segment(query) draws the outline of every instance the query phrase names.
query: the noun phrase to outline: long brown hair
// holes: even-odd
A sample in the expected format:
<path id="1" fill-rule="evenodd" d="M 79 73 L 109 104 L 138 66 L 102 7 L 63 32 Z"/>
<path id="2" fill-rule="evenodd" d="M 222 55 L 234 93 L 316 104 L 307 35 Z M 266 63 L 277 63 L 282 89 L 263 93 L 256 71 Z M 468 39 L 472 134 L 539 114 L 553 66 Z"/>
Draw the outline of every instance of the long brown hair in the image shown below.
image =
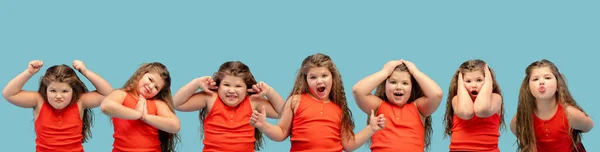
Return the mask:
<path id="1" fill-rule="evenodd" d="M 410 95 L 406 104 L 410 104 L 412 103 L 419 98 L 425 96 L 425 95 L 422 89 L 416 80 L 412 75 L 408 69 L 405 64 L 401 64 L 394 69 L 394 72 L 405 72 L 409 73 L 412 86 L 411 89 L 412 90 Z M 433 131 L 432 128 L 432 120 L 431 116 L 427 116 L 425 119 L 425 125 L 424 123 L 425 133 L 424 137 L 425 136 L 424 140 L 425 146 L 425 150 L 428 151 L 431 144 L 431 136 Z M 389 102 L 385 89 L 386 85 L 386 81 L 381 82 L 376 89 L 376 90 L 374 95 L 380 98 L 386 102 Z M 369 122 L 370 116 L 369 118 L 367 123 Z"/>
<path id="2" fill-rule="evenodd" d="M 124 91 L 131 94 L 135 94 L 136 92 L 139 80 L 147 73 L 155 73 L 161 76 L 164 81 L 164 85 L 157 95 L 156 95 L 149 100 L 160 100 L 165 101 L 171 111 L 171 112 L 175 113 L 173 105 L 173 100 L 170 87 L 171 85 L 171 79 L 170 74 L 167 68 L 164 64 L 157 62 L 153 62 L 151 63 L 146 63 L 141 65 L 123 86 Z M 176 144 L 180 141 L 178 133 L 170 133 L 160 130 L 159 131 L 159 139 L 161 143 L 161 148 L 163 152 L 175 152 Z"/>
<path id="3" fill-rule="evenodd" d="M 88 92 L 88 90 L 84 83 L 80 80 L 75 71 L 70 67 L 64 64 L 60 65 L 55 65 L 47 69 L 43 77 L 40 78 L 40 81 L 38 93 L 40 93 L 45 100 L 44 102 L 48 102 L 47 95 L 47 88 L 51 82 L 55 82 L 62 83 L 66 83 L 73 89 L 72 96 L 71 100 L 69 104 L 76 104 L 84 93 Z M 91 128 L 93 125 L 93 113 L 91 109 L 86 108 L 83 113 L 82 124 L 82 134 L 83 136 L 82 143 L 88 142 L 86 141 L 91 138 Z"/>
<path id="4" fill-rule="evenodd" d="M 585 113 L 581 107 L 576 102 L 568 89 L 566 79 L 563 74 L 561 74 L 556 66 L 549 60 L 544 59 L 542 60 L 533 62 L 525 70 L 526 75 L 522 82 L 519 94 L 519 101 L 516 116 L 516 131 L 518 150 L 525 151 L 533 151 L 536 146 L 536 142 L 533 124 L 533 115 L 534 111 L 537 107 L 535 97 L 531 93 L 529 86 L 529 81 L 531 76 L 531 72 L 535 69 L 545 67 L 549 67 L 556 78 L 557 82 L 557 90 L 555 96 L 558 106 L 572 106 L 580 110 Z M 581 143 L 581 131 L 572 129 L 569 125 L 573 145 L 577 150 L 576 144 Z M 566 114 L 566 110 L 562 111 Z"/>
<path id="5" fill-rule="evenodd" d="M 341 107 L 342 112 L 341 127 L 341 133 L 348 133 L 348 138 L 352 139 L 354 138 L 354 134 L 353 130 L 355 126 L 352 117 L 352 113 L 348 107 L 341 76 L 337 68 L 330 57 L 324 54 L 319 53 L 306 57 L 303 61 L 300 69 L 297 73 L 297 76 L 292 90 L 288 98 L 289 98 L 295 95 L 306 93 L 310 93 L 308 86 L 307 77 L 308 71 L 312 68 L 320 67 L 324 67 L 328 69 L 332 74 L 332 88 L 329 97 L 330 101 Z M 292 103 L 293 106 L 297 103 Z M 294 109 L 291 110 L 294 111 Z"/>
<path id="6" fill-rule="evenodd" d="M 255 79 L 248 66 L 243 63 L 239 61 L 229 61 L 224 63 L 220 66 L 218 71 L 214 73 L 213 77 L 218 87 L 225 76 L 230 76 L 239 77 L 243 80 L 246 85 L 246 89 L 251 89 L 253 85 L 257 84 L 257 81 Z M 254 150 L 259 151 L 263 147 L 264 139 L 262 138 L 262 134 L 259 129 L 255 128 L 254 132 L 255 142 L 254 146 Z M 204 108 L 200 109 L 199 116 L 201 128 L 201 133 L 203 129 L 203 123 L 208 113 L 208 109 Z M 247 96 L 255 93 L 248 92 Z M 212 90 L 215 91 L 217 90 Z"/>
<path id="7" fill-rule="evenodd" d="M 464 87 L 462 86 L 458 86 L 458 74 L 460 73 L 464 74 L 464 73 L 477 71 L 483 74 L 486 64 L 483 60 L 477 59 L 473 60 L 469 60 L 461 64 L 458 69 L 453 76 L 451 80 L 447 100 L 446 107 L 446 111 L 444 119 L 445 126 L 444 137 L 451 136 L 452 132 L 453 121 L 454 111 L 452 107 L 452 101 L 453 97 L 457 95 L 458 87 Z M 494 72 L 492 68 L 489 68 L 492 78 L 493 82 L 493 86 L 492 93 L 496 93 L 502 96 L 501 90 L 496 80 Z M 501 106 L 500 121 L 500 125 L 499 130 L 503 130 L 505 126 L 504 121 L 504 102 L 502 102 Z"/>

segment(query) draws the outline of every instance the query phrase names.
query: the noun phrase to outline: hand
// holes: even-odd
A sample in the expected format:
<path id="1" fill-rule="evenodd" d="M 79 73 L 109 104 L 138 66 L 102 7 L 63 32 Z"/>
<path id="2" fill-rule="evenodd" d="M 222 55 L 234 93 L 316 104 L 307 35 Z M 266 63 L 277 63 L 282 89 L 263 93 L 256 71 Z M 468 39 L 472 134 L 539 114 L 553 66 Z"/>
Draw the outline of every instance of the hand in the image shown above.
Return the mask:
<path id="1" fill-rule="evenodd" d="M 459 72 L 458 75 L 457 85 L 460 87 L 461 86 L 466 88 L 465 84 L 464 86 L 464 81 L 462 72 Z"/>
<path id="2" fill-rule="evenodd" d="M 247 92 L 256 93 L 256 94 L 250 96 L 253 98 L 258 98 L 263 97 L 268 93 L 270 92 L 272 88 L 268 85 L 262 81 L 252 86 L 252 88 L 247 90 Z"/>
<path id="3" fill-rule="evenodd" d="M 138 102 L 137 102 L 135 110 L 141 113 L 142 114 L 140 118 L 138 118 L 143 120 L 144 116 L 147 115 L 147 107 L 146 100 L 140 93 L 138 100 Z"/>
<path id="4" fill-rule="evenodd" d="M 397 66 L 402 64 L 402 61 L 400 60 L 393 60 L 388 62 L 387 62 L 382 69 L 382 71 L 386 71 L 387 73 L 391 74 Z"/>
<path id="5" fill-rule="evenodd" d="M 405 60 L 401 59 L 403 60 L 399 60 L 403 63 L 404 63 L 404 64 L 411 73 L 413 72 L 417 72 L 415 71 L 418 70 L 415 64 L 409 61 Z"/>
<path id="6" fill-rule="evenodd" d="M 373 131 L 377 131 L 382 129 L 385 128 L 385 122 L 386 120 L 383 114 L 381 114 L 376 117 L 375 118 L 374 111 L 375 110 L 371 110 L 370 119 L 369 125 Z"/>
<path id="7" fill-rule="evenodd" d="M 198 86 L 204 91 L 211 94 L 214 93 L 214 92 L 210 90 L 217 89 L 218 89 L 218 86 L 216 86 L 216 82 L 213 80 L 211 76 L 205 76 L 196 79 Z"/>
<path id="8" fill-rule="evenodd" d="M 31 74 L 35 74 L 40 70 L 43 65 L 43 62 L 40 60 L 32 60 L 34 61 L 30 61 L 28 65 L 27 71 Z"/>
<path id="9" fill-rule="evenodd" d="M 82 61 L 78 60 L 74 60 L 73 63 L 73 67 L 78 71 L 82 72 L 87 69 L 85 65 Z"/>
<path id="10" fill-rule="evenodd" d="M 267 123 L 266 120 L 266 113 L 265 108 L 263 105 L 261 108 L 261 112 L 256 111 L 258 110 L 253 110 L 252 116 L 251 116 L 250 120 L 250 124 L 255 127 L 260 129 L 261 128 Z"/>
<path id="11" fill-rule="evenodd" d="M 486 63 L 485 65 L 484 70 L 485 82 L 483 83 L 493 83 L 493 81 L 489 67 Z"/>

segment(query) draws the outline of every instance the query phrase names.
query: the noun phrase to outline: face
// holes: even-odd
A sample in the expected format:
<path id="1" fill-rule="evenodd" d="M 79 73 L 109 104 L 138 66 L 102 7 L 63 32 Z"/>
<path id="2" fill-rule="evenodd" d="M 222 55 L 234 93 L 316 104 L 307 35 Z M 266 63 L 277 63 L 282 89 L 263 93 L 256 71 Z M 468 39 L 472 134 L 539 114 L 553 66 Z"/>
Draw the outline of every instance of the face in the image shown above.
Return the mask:
<path id="1" fill-rule="evenodd" d="M 237 106 L 246 97 L 247 93 L 247 85 L 246 85 L 241 77 L 231 76 L 227 75 L 225 76 L 224 76 L 220 83 L 218 88 L 218 92 L 219 96 L 224 103 L 229 106 Z"/>
<path id="2" fill-rule="evenodd" d="M 482 72 L 478 70 L 476 71 L 474 71 L 463 73 L 463 78 L 465 87 L 471 96 L 472 98 L 476 98 L 482 87 L 484 83 L 484 77 L 483 72 Z"/>
<path id="3" fill-rule="evenodd" d="M 164 81 L 160 75 L 156 73 L 150 72 L 145 74 L 144 74 L 142 78 L 138 81 L 138 93 L 142 95 L 144 98 L 148 99 L 153 97 L 158 94 L 163 87 L 164 85 Z"/>
<path id="4" fill-rule="evenodd" d="M 391 75 L 386 81 L 385 88 L 386 95 L 389 101 L 394 104 L 399 105 L 401 105 L 406 104 L 411 94 L 412 88 L 411 77 L 410 73 L 406 72 L 394 71 Z"/>
<path id="5" fill-rule="evenodd" d="M 48 101 L 53 108 L 58 109 L 62 109 L 66 107 L 71 101 L 73 93 L 73 89 L 67 83 L 55 82 L 51 82 L 48 86 L 46 92 Z"/>
<path id="6" fill-rule="evenodd" d="M 551 69 L 548 67 L 543 67 L 539 68 L 536 68 L 532 70 L 530 74 L 529 85 L 530 91 L 535 98 L 539 100 L 545 100 L 554 98 L 557 88 L 557 82 L 556 78 L 552 73 Z"/>
<path id="7" fill-rule="evenodd" d="M 310 93 L 314 96 L 320 100 L 328 101 L 332 85 L 332 74 L 329 70 L 328 68 L 322 67 L 320 67 L 310 68 L 307 74 L 307 81 Z"/>

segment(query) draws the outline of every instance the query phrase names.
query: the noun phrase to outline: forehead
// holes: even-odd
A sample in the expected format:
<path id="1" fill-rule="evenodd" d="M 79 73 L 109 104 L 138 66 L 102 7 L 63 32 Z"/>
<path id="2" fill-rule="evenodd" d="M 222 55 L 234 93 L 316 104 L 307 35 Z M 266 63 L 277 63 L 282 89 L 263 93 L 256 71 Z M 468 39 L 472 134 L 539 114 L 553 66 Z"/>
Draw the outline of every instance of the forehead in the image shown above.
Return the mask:
<path id="1" fill-rule="evenodd" d="M 314 68 L 310 68 L 308 71 L 308 75 L 326 74 L 330 74 L 331 73 L 328 68 L 324 67 L 312 67 Z"/>
<path id="2" fill-rule="evenodd" d="M 470 71 L 472 72 L 467 72 L 463 73 L 463 77 L 466 78 L 472 78 L 483 77 L 483 73 L 480 71 Z"/>
<path id="3" fill-rule="evenodd" d="M 48 88 L 61 89 L 71 89 L 71 85 L 70 87 L 67 83 L 61 82 L 51 82 L 48 86 Z"/>
<path id="4" fill-rule="evenodd" d="M 531 73 L 533 75 L 541 75 L 552 74 L 552 70 L 548 67 L 540 67 L 538 68 L 534 68 Z"/>
<path id="5" fill-rule="evenodd" d="M 410 80 L 411 75 L 410 74 L 409 72 L 403 71 L 395 71 L 390 75 L 389 79 L 398 80 Z"/>
<path id="6" fill-rule="evenodd" d="M 164 81 L 160 75 L 158 73 L 154 72 L 151 72 L 147 73 L 143 76 L 145 77 L 152 78 L 152 79 L 156 85 L 158 85 L 160 87 L 164 86 Z"/>
<path id="7" fill-rule="evenodd" d="M 226 75 L 222 78 L 221 82 L 222 80 L 222 83 L 238 83 L 245 84 L 242 78 L 240 77 L 228 75 Z"/>

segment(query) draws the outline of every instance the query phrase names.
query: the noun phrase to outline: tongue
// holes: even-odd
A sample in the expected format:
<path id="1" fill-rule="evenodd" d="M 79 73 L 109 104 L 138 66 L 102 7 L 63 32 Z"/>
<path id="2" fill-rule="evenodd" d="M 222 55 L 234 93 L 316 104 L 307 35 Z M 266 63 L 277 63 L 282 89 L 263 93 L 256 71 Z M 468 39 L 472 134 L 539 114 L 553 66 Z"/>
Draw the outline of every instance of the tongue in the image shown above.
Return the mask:
<path id="1" fill-rule="evenodd" d="M 317 90 L 319 92 L 323 92 L 325 89 L 325 87 L 318 87 Z"/>

